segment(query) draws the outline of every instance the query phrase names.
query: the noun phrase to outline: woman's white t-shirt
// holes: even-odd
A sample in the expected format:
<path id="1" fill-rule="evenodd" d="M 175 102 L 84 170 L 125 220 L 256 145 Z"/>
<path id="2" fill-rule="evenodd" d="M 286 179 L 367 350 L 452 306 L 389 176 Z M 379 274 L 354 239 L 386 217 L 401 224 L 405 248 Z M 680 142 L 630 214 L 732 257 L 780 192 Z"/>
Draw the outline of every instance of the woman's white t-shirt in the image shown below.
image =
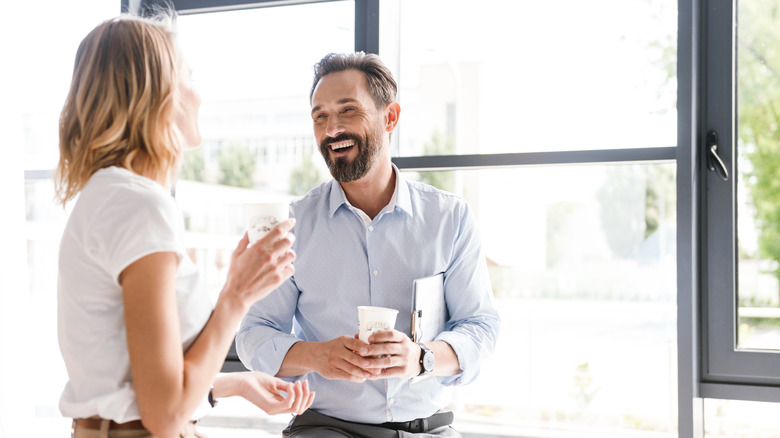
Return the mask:
<path id="1" fill-rule="evenodd" d="M 179 257 L 176 290 L 183 351 L 187 350 L 205 325 L 213 309 L 207 292 L 200 287 L 198 270 L 186 252 L 183 241 L 184 229 L 182 215 L 174 200 L 159 183 L 117 166 L 96 171 L 82 190 L 67 222 L 60 245 L 58 283 L 58 332 L 59 344 L 69 377 L 60 399 L 60 410 L 65 417 L 86 418 L 94 415 L 121 423 L 140 418 L 130 370 L 123 305 L 122 289 L 118 277 L 129 265 L 147 255 L 158 252 L 176 252 Z"/>

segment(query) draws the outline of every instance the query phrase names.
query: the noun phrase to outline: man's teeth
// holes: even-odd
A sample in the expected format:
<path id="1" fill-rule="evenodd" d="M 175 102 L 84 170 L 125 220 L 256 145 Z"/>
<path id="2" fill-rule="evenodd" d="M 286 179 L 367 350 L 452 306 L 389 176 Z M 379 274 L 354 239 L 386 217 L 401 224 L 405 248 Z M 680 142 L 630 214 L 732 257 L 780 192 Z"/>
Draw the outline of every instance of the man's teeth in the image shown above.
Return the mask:
<path id="1" fill-rule="evenodd" d="M 333 143 L 330 145 L 332 149 L 332 150 L 336 151 L 345 148 L 349 147 L 354 146 L 354 141 L 350 140 L 346 140 L 348 141 L 342 141 L 337 143 Z"/>

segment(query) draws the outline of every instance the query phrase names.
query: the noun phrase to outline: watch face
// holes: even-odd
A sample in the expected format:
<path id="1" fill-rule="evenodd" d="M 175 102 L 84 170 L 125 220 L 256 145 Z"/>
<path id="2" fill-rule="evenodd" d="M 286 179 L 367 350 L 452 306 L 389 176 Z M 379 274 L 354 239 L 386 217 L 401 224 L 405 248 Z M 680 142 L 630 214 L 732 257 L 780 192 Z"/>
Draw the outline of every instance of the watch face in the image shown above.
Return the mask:
<path id="1" fill-rule="evenodd" d="M 435 362 L 435 360 L 434 356 L 432 352 L 426 352 L 426 353 L 423 358 L 423 367 L 426 372 L 429 372 L 433 370 Z"/>

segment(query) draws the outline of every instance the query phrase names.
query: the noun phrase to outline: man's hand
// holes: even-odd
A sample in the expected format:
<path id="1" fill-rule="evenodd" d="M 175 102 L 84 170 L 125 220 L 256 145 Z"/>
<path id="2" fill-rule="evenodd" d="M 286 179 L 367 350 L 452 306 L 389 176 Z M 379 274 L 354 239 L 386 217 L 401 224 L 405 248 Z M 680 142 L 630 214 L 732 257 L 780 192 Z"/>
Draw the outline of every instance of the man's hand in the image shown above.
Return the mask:
<path id="1" fill-rule="evenodd" d="M 375 367 L 371 368 L 365 366 L 366 360 L 356 351 L 368 345 L 363 342 L 349 336 L 342 336 L 330 341 L 311 344 L 313 349 L 314 371 L 328 379 L 340 379 L 355 382 L 362 382 L 368 379 L 376 378 L 381 370 Z"/>
<path id="2" fill-rule="evenodd" d="M 366 344 L 360 341 L 361 347 L 356 350 L 363 359 L 359 366 L 366 370 L 372 371 L 373 375 L 370 379 L 379 379 L 393 377 L 408 379 L 420 374 L 420 362 L 421 348 L 405 334 L 394 330 L 376 332 L 369 339 L 370 344 Z"/>

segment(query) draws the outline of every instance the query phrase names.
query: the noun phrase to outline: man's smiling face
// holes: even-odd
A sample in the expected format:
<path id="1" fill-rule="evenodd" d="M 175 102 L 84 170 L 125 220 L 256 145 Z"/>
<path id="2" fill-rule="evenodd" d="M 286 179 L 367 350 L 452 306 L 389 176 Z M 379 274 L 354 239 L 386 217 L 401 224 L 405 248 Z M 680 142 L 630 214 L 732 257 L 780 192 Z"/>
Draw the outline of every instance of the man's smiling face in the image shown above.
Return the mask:
<path id="1" fill-rule="evenodd" d="M 346 70 L 328 74 L 320 80 L 312 96 L 312 115 L 315 137 L 319 144 L 320 150 L 333 177 L 340 182 L 350 182 L 362 178 L 371 168 L 376 160 L 383 145 L 385 131 L 383 113 L 377 109 L 368 90 L 367 82 L 363 73 L 356 70 Z"/>

